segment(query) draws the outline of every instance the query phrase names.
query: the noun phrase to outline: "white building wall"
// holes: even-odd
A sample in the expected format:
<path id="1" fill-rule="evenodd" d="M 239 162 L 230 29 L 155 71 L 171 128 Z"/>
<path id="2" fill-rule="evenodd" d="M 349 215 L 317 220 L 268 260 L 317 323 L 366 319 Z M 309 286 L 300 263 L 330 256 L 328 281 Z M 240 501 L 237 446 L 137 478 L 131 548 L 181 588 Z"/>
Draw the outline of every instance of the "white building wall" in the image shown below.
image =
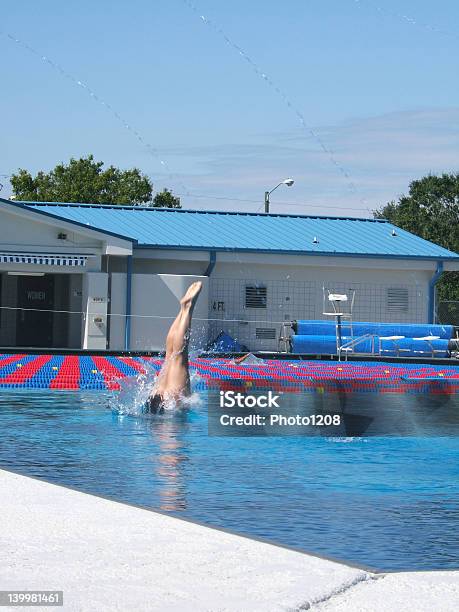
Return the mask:
<path id="1" fill-rule="evenodd" d="M 83 277 L 82 300 L 84 312 L 84 317 L 82 321 L 83 329 L 83 348 L 87 349 L 104 350 L 107 348 L 107 315 L 108 293 L 108 273 L 95 273 L 87 272 Z"/>
<path id="2" fill-rule="evenodd" d="M 64 227 L 66 223 L 59 224 L 59 221 L 54 220 L 53 224 L 46 223 L 36 215 L 32 218 L 26 218 L 13 213 L 1 215 L 1 221 L 2 225 L 1 230 L 2 244 L 1 248 L 4 250 L 29 250 L 34 252 L 34 249 L 44 250 L 50 248 L 52 252 L 57 251 L 64 252 L 67 250 L 88 249 L 100 249 L 100 240 L 86 236 L 79 232 L 75 231 L 70 231 Z M 60 232 L 67 234 L 67 240 L 62 240 L 57 237 Z M 31 211 L 30 215 L 34 215 Z"/>
<path id="3" fill-rule="evenodd" d="M 208 318 L 208 324 L 206 332 L 202 323 L 199 336 L 213 341 L 220 331 L 225 331 L 251 350 L 277 350 L 282 323 L 298 319 L 323 319 L 323 286 L 335 292 L 349 292 L 349 288 L 356 290 L 354 320 L 397 322 L 426 322 L 428 315 L 428 284 L 433 272 L 434 263 L 411 260 L 365 259 L 337 257 L 300 257 L 296 256 L 218 253 L 216 266 L 211 273 L 208 285 L 208 307 L 202 311 L 205 295 L 199 299 L 199 318 Z M 189 271 L 207 269 L 209 253 L 152 251 L 149 256 L 158 258 L 148 260 L 145 255 L 139 260 L 134 259 L 133 269 L 142 273 L 133 273 L 132 290 L 132 313 L 141 317 L 133 316 L 131 327 L 131 350 L 162 350 L 167 329 L 177 309 L 178 299 L 183 292 L 181 287 L 176 290 L 174 299 L 170 300 L 170 289 L 164 287 L 163 275 L 156 272 L 168 270 L 179 278 L 190 279 Z M 110 349 L 124 349 L 125 316 L 125 300 L 125 272 L 111 274 Z M 259 285 L 267 287 L 267 308 L 245 308 L 245 285 Z M 407 299 L 407 309 L 396 310 L 388 308 L 388 293 L 390 289 L 404 289 Z"/>
<path id="4" fill-rule="evenodd" d="M 120 272 L 112 272 L 110 275 L 110 295 L 108 319 L 109 331 L 109 348 L 112 350 L 125 350 L 126 296 L 126 273 Z"/>
<path id="5" fill-rule="evenodd" d="M 197 275 L 153 274 L 132 274 L 131 303 L 131 315 L 130 350 L 149 350 L 160 351 L 164 350 L 167 333 L 179 310 L 179 301 L 191 283 L 197 280 L 203 281 L 203 289 L 194 310 L 192 330 L 190 345 L 191 351 L 205 346 L 208 335 L 208 278 Z M 125 346 L 126 296 L 126 273 L 111 273 L 110 329 L 110 348 L 116 350 L 124 350 Z"/>
<path id="6" fill-rule="evenodd" d="M 186 275 L 196 275 L 200 276 L 204 275 L 209 263 L 209 253 L 196 251 L 159 251 L 151 249 L 137 249 L 132 264 L 132 272 L 135 274 L 163 274 Z M 126 257 L 116 257 L 110 256 L 109 261 L 109 272 L 126 272 Z"/>
<path id="7" fill-rule="evenodd" d="M 189 275 L 200 276 L 204 275 L 208 265 L 208 261 L 195 261 L 183 260 L 179 261 L 175 260 L 158 260 L 154 261 L 145 259 L 137 260 L 134 259 L 133 266 L 133 272 L 140 274 L 161 274 L 184 275 Z"/>
<path id="8" fill-rule="evenodd" d="M 355 289 L 355 301 L 353 316 L 354 321 L 409 322 L 427 322 L 428 288 L 431 271 L 404 268 L 403 264 L 396 269 L 349 267 L 349 261 L 336 268 L 322 265 L 318 267 L 304 266 L 267 265 L 256 264 L 243 265 L 239 262 L 217 264 L 210 279 L 209 310 L 212 320 L 209 327 L 211 340 L 223 330 L 252 350 L 277 350 L 282 323 L 298 319 L 324 319 L 323 286 L 337 293 L 348 293 Z M 266 308 L 246 308 L 245 291 L 248 286 L 266 286 L 267 294 Z M 392 289 L 399 289 L 407 298 L 406 309 L 396 309 L 388 304 L 388 292 Z"/>

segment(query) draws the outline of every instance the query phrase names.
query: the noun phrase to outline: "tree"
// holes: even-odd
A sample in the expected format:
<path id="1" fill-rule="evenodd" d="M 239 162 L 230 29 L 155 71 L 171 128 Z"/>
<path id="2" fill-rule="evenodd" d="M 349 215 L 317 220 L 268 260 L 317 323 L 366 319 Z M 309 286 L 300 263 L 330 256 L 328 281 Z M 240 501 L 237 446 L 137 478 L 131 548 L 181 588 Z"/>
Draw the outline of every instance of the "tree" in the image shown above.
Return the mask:
<path id="1" fill-rule="evenodd" d="M 409 187 L 409 195 L 400 197 L 398 202 L 393 201 L 387 204 L 381 209 L 374 212 L 375 218 L 384 218 L 404 229 L 454 252 L 459 252 L 459 173 L 437 176 L 429 175 L 412 182 Z M 437 286 L 438 300 L 459 300 L 459 272 L 444 272 Z"/>
<path id="2" fill-rule="evenodd" d="M 172 194 L 168 189 L 164 189 L 162 192 L 158 192 L 155 196 L 153 202 L 153 206 L 157 207 L 170 208 L 181 208 L 180 198 Z"/>
<path id="3" fill-rule="evenodd" d="M 68 164 L 61 163 L 49 172 L 39 171 L 34 178 L 27 170 L 19 169 L 17 173 L 12 175 L 11 182 L 14 197 L 19 200 L 30 201 L 71 202 L 77 203 L 153 205 L 152 198 L 153 186 L 149 178 L 136 168 L 128 170 L 121 170 L 113 166 L 103 169 L 104 163 L 100 161 L 95 161 L 92 154 L 86 157 L 78 159 L 71 158 Z M 173 205 L 164 201 L 163 206 Z M 178 207 L 174 201 L 173 206 Z M 171 195 L 173 199 L 178 200 Z"/>

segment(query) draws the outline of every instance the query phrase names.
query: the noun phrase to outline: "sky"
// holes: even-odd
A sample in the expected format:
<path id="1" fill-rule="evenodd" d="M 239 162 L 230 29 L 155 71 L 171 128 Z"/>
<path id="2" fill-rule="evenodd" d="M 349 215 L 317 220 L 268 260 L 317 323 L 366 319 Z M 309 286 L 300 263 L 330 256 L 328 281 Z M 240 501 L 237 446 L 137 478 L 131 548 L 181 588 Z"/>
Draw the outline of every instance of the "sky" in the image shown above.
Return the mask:
<path id="1" fill-rule="evenodd" d="M 304 0 L 265 1 L 157 0 L 59 2 L 52 0 L 3 0 L 0 28 L 0 51 L 2 62 L 0 177 L 3 198 L 12 194 L 7 176 L 21 168 L 48 171 L 60 162 L 92 153 L 96 159 L 124 168 L 137 167 L 150 177 L 157 191 L 167 187 L 181 197 L 183 208 L 255 211 L 263 209 L 263 194 L 288 176 L 296 180 L 292 188 L 282 186 L 271 195 L 271 212 L 363 216 L 408 192 L 410 182 L 427 174 L 458 171 L 459 137 L 459 4 L 453 0 Z"/>

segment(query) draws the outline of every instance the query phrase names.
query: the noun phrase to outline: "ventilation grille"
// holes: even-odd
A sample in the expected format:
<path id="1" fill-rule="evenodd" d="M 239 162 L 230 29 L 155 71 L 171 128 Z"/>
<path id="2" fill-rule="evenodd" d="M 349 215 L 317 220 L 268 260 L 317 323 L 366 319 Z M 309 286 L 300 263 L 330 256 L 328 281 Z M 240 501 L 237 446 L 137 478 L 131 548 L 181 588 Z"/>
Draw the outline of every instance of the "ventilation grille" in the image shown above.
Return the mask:
<path id="1" fill-rule="evenodd" d="M 409 308 L 409 297 L 407 288 L 387 288 L 387 308 L 388 312 L 395 313 L 407 313 Z"/>
<path id="2" fill-rule="evenodd" d="M 276 339 L 276 329 L 272 328 L 256 328 L 256 339 L 262 339 L 269 340 Z"/>
<path id="3" fill-rule="evenodd" d="M 248 308 L 267 309 L 267 287 L 247 286 L 245 288 L 245 307 Z"/>

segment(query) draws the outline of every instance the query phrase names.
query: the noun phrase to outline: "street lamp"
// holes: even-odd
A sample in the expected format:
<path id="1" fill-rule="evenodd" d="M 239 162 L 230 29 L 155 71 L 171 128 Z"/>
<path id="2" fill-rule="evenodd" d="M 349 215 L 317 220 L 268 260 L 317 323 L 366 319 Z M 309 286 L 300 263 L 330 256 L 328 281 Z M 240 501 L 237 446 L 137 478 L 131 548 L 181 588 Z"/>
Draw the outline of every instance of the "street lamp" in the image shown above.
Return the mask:
<path id="1" fill-rule="evenodd" d="M 270 202 L 269 197 L 271 193 L 281 185 L 285 185 L 289 187 L 290 187 L 294 184 L 294 180 L 290 178 L 289 178 L 282 181 L 278 184 L 270 191 L 265 191 L 265 198 L 264 202 L 265 204 L 265 213 L 269 213 L 269 208 Z"/>

